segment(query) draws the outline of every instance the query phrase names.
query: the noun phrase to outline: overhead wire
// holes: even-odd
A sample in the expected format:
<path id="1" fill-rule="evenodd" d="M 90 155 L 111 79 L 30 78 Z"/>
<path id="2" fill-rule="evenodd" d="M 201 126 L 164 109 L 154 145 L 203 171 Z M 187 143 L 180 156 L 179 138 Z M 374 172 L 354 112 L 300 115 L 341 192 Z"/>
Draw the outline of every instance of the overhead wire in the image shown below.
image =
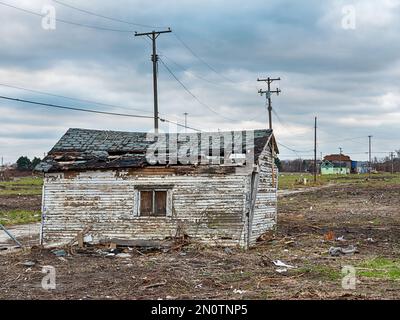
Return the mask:
<path id="1" fill-rule="evenodd" d="M 113 21 L 130 25 L 144 27 L 156 27 L 132 22 L 108 16 L 74 6 L 59 0 L 52 0 L 56 3 L 74 10 L 90 15 Z M 175 33 L 173 33 L 176 38 L 190 53 L 204 64 L 211 70 L 225 79 L 235 84 L 235 82 L 229 79 L 219 72 L 200 57 L 194 51 L 185 41 Z M 191 74 L 200 79 L 209 83 L 217 84 L 193 73 L 189 72 Z M 215 113 L 230 121 L 237 121 L 239 120 L 232 119 L 215 112 L 215 110 L 211 111 Z M 100 27 L 99 28 L 104 29 L 112 31 L 117 31 L 132 32 L 130 31 L 120 30 Z M 184 68 L 170 58 L 166 56 L 164 56 L 180 68 Z M 211 107 L 200 101 L 197 97 L 194 98 L 206 107 L 211 110 Z M 26 10 L 22 10 L 41 16 L 43 15 Z M 81 26 L 98 28 L 99 27 L 84 25 Z M 189 92 L 187 86 L 184 86 L 185 90 Z M 64 22 L 69 22 L 67 21 L 62 21 L 60 18 L 59 21 Z M 256 119 L 257 117 L 253 118 L 255 119 L 250 119 L 249 121 Z M 177 78 L 177 80 L 183 85 Z M 191 93 L 192 97 L 194 95 Z M 17 7 L 11 6 L 15 8 Z"/>
<path id="2" fill-rule="evenodd" d="M 146 25 L 144 24 L 134 23 L 126 20 L 120 19 L 106 15 L 95 13 L 95 12 L 80 8 L 58 0 L 52 0 L 56 3 L 79 12 L 98 17 L 112 21 L 126 24 L 130 25 L 151 28 L 159 28 L 161 27 L 153 26 Z M 230 82 L 235 83 L 237 82 L 230 79 L 218 71 L 197 54 L 175 31 L 173 35 L 181 44 L 184 48 L 190 52 L 194 57 L 202 63 L 209 69 L 213 72 L 218 75 L 225 80 Z"/>
<path id="3" fill-rule="evenodd" d="M 108 31 L 122 33 L 133 33 L 133 31 L 131 30 L 127 30 L 110 28 L 101 26 L 89 25 L 81 23 L 58 18 L 54 18 L 56 19 L 54 20 L 62 23 L 81 27 L 100 30 L 104 31 Z M 0 1 L 0 5 L 15 9 L 16 10 L 44 18 L 45 16 L 46 15 L 36 12 L 26 9 L 5 3 Z"/>
<path id="4" fill-rule="evenodd" d="M 21 90 L 29 92 L 61 98 L 75 101 L 88 103 L 97 105 L 110 107 L 127 110 L 134 110 L 152 114 L 153 112 L 147 110 L 129 107 L 123 107 L 118 105 L 112 104 L 103 103 L 91 100 L 86 99 L 82 99 L 56 94 L 51 93 L 37 90 L 30 89 L 19 86 L 12 85 L 1 83 L 0 82 L 0 86 Z M 173 121 L 167 119 L 163 117 L 158 119 L 163 120 L 170 123 L 176 124 L 180 126 L 184 126 L 179 124 L 178 121 Z M 187 127 L 187 128 L 198 131 L 202 131 L 199 129 L 191 128 Z M 159 114 L 163 115 L 162 113 Z"/>
<path id="5" fill-rule="evenodd" d="M 173 34 L 178 41 L 196 58 L 206 66 L 212 71 L 216 74 L 220 76 L 222 78 L 230 82 L 235 83 L 237 83 L 236 82 L 226 77 L 226 76 L 219 72 L 202 58 L 184 41 L 183 40 L 175 31 Z"/>
<path id="6" fill-rule="evenodd" d="M 104 103 L 99 102 L 91 100 L 83 99 L 76 98 L 63 95 L 55 94 L 51 93 L 27 88 L 8 84 L 0 83 L 0 86 L 15 89 L 21 90 L 33 93 L 55 97 L 72 100 L 74 101 L 87 103 L 104 106 L 122 109 L 129 110 L 134 110 L 143 112 L 147 113 L 151 113 L 153 112 L 147 110 L 130 107 L 124 107 L 112 104 Z"/>
<path id="7" fill-rule="evenodd" d="M 97 13 L 71 5 L 67 3 L 57 0 L 51 0 L 54 2 L 65 7 L 90 15 L 97 17 L 98 17 L 112 21 L 126 24 L 134 26 L 137 26 L 145 28 L 160 28 L 160 27 L 143 24 L 131 22 L 129 21 L 116 18 Z"/>
<path id="8" fill-rule="evenodd" d="M 64 106 L 65 105 L 47 103 L 39 102 L 31 100 L 16 98 L 5 96 L 0 95 L 0 99 L 17 102 L 36 105 L 48 107 L 53 108 L 75 111 L 90 113 L 106 115 L 114 116 L 129 117 L 134 118 L 155 119 L 151 116 L 132 114 L 120 113 L 104 111 L 91 109 L 87 109 L 78 107 Z M 174 124 L 178 126 L 190 129 L 196 131 L 202 131 L 202 130 L 188 126 L 183 125 L 179 123 L 162 117 L 157 117 L 160 121 Z"/>
<path id="9" fill-rule="evenodd" d="M 143 118 L 152 119 L 155 117 L 142 115 L 129 114 L 117 113 L 113 112 L 103 111 L 91 109 L 87 109 L 76 107 L 65 106 L 56 104 L 45 103 L 29 100 L 16 98 L 5 96 L 0 95 L 0 99 L 18 102 L 37 105 L 49 107 L 54 108 L 71 110 L 76 111 L 92 113 L 108 115 L 117 116 L 131 117 L 138 118 Z"/>
<path id="10" fill-rule="evenodd" d="M 207 104 L 205 103 L 201 100 L 186 87 L 186 86 L 173 72 L 163 60 L 163 59 L 160 58 L 159 61 L 160 60 L 162 64 L 165 68 L 171 75 L 182 87 L 187 93 L 191 96 L 200 104 L 205 107 L 212 112 L 217 115 L 227 120 L 236 122 L 241 120 L 239 120 L 233 119 L 225 116 L 216 111 L 211 107 Z"/>

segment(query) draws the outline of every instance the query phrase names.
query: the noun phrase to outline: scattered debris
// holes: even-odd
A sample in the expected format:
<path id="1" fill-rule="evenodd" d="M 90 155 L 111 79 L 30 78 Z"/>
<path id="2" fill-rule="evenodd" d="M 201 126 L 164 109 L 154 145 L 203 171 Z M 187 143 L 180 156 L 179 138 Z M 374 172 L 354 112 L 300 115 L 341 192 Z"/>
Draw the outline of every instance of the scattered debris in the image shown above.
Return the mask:
<path id="1" fill-rule="evenodd" d="M 91 234 L 89 234 L 85 236 L 84 237 L 83 239 L 84 243 L 89 243 L 89 244 L 93 242 L 93 236 Z"/>
<path id="2" fill-rule="evenodd" d="M 51 251 L 51 252 L 58 257 L 63 257 L 67 255 L 67 252 L 65 250 L 61 249 L 60 250 L 56 249 L 54 250 Z"/>
<path id="3" fill-rule="evenodd" d="M 286 268 L 279 268 L 275 270 L 276 272 L 281 273 L 285 273 L 289 270 Z"/>
<path id="4" fill-rule="evenodd" d="M 355 246 L 351 245 L 346 248 L 338 247 L 330 247 L 328 253 L 332 256 L 340 256 L 340 254 L 353 254 L 357 252 L 357 248 Z"/>
<path id="5" fill-rule="evenodd" d="M 36 262 L 34 261 L 26 261 L 22 264 L 27 267 L 32 267 L 36 265 Z"/>
<path id="6" fill-rule="evenodd" d="M 272 261 L 275 266 L 287 268 L 297 268 L 297 267 L 290 265 L 287 264 L 279 260 L 275 260 L 273 261 Z"/>
<path id="7" fill-rule="evenodd" d="M 164 282 L 160 282 L 148 285 L 143 288 L 146 289 L 158 287 L 163 286 L 167 284 L 167 281 L 162 281 Z"/>
<path id="8" fill-rule="evenodd" d="M 367 238 L 366 241 L 372 243 L 374 243 L 376 241 L 372 238 Z"/>
<path id="9" fill-rule="evenodd" d="M 267 231 L 267 232 L 262 234 L 257 240 L 257 242 L 269 242 L 275 240 L 275 236 L 271 231 Z"/>
<path id="10" fill-rule="evenodd" d="M 327 232 L 324 236 L 324 239 L 327 241 L 333 241 L 335 238 L 335 233 L 332 231 Z"/>
<path id="11" fill-rule="evenodd" d="M 345 236 L 339 236 L 341 237 L 337 237 L 336 240 L 337 241 L 343 242 L 346 241 L 344 237 Z"/>
<path id="12" fill-rule="evenodd" d="M 227 247 L 224 249 L 224 252 L 227 254 L 233 254 L 234 253 L 232 249 Z"/>
<path id="13" fill-rule="evenodd" d="M 86 226 L 83 230 L 78 232 L 76 236 L 68 243 L 68 247 L 72 247 L 76 241 L 77 243 L 78 241 L 78 246 L 81 248 L 83 248 L 84 244 L 84 236 L 91 230 L 92 226 L 90 225 L 88 226 Z"/>
<path id="14" fill-rule="evenodd" d="M 247 292 L 248 291 L 243 290 L 235 289 L 234 288 L 233 293 L 238 294 L 243 294 Z"/>
<path id="15" fill-rule="evenodd" d="M 115 257 L 122 258 L 130 258 L 131 256 L 131 254 L 127 253 L 120 253 L 115 255 L 117 256 Z"/>

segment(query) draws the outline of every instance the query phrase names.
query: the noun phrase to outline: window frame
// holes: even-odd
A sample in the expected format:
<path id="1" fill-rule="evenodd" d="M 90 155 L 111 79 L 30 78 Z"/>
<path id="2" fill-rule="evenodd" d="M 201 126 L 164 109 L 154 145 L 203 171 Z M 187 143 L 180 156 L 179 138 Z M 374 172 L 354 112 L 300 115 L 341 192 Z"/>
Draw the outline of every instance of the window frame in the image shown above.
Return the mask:
<path id="1" fill-rule="evenodd" d="M 133 214 L 135 217 L 150 218 L 164 218 L 172 216 L 172 186 L 141 186 L 135 188 L 134 197 L 134 207 Z M 153 213 L 150 215 L 141 215 L 141 192 L 148 192 L 152 192 L 152 207 Z M 165 215 L 155 215 L 156 205 L 156 195 L 155 197 L 156 192 L 166 192 Z"/>

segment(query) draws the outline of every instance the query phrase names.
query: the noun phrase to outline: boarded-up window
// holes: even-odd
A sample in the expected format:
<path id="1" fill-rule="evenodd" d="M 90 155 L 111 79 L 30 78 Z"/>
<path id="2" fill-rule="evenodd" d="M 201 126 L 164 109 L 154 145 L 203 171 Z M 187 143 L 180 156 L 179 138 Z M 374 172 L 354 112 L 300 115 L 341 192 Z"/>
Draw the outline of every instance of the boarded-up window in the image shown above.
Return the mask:
<path id="1" fill-rule="evenodd" d="M 140 216 L 166 216 L 167 212 L 167 191 L 155 190 L 141 190 L 140 193 Z"/>
<path id="2" fill-rule="evenodd" d="M 156 216 L 162 216 L 166 215 L 167 196 L 167 192 L 165 191 L 155 191 L 155 209 L 154 211 Z"/>
<path id="3" fill-rule="evenodd" d="M 141 191 L 140 196 L 140 214 L 143 216 L 149 216 L 153 214 L 153 191 Z"/>

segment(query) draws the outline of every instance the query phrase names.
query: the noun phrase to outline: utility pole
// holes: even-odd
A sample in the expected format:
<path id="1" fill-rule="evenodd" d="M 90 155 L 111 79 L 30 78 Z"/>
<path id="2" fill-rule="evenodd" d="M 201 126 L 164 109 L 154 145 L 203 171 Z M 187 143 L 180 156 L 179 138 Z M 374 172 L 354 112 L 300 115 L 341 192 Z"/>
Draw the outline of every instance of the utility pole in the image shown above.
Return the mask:
<path id="1" fill-rule="evenodd" d="M 314 183 L 318 182 L 317 181 L 317 117 L 315 117 L 314 134 Z"/>
<path id="2" fill-rule="evenodd" d="M 271 90 L 271 83 L 274 81 L 279 81 L 282 79 L 278 78 L 271 78 L 269 77 L 265 79 L 257 79 L 258 82 L 263 81 L 263 82 L 267 82 L 268 89 L 265 91 L 261 90 L 260 88 L 259 93 L 262 96 L 265 92 L 268 103 L 268 107 L 269 125 L 269 129 L 273 130 L 272 129 L 272 106 L 271 95 L 272 93 L 276 93 L 278 96 L 281 92 L 281 90 L 277 88 L 276 90 L 272 91 Z"/>
<path id="3" fill-rule="evenodd" d="M 340 175 L 342 172 L 342 149 L 343 148 L 339 147 L 340 155 L 339 159 L 340 163 L 339 161 L 340 165 Z"/>
<path id="4" fill-rule="evenodd" d="M 167 29 L 169 30 L 159 31 L 155 31 L 143 33 L 139 33 L 135 32 L 135 36 L 146 36 L 151 39 L 152 43 L 152 54 L 151 59 L 153 63 L 153 82 L 154 104 L 154 129 L 155 133 L 158 133 L 158 121 L 159 117 L 158 110 L 158 87 L 157 82 L 158 62 L 158 58 L 156 44 L 156 40 L 160 34 L 165 33 L 169 33 L 173 31 L 169 28 Z"/>
<path id="5" fill-rule="evenodd" d="M 371 146 L 371 141 L 372 135 L 370 135 L 368 136 L 369 140 L 369 168 L 368 173 L 369 171 L 369 175 L 370 177 L 372 166 L 371 150 L 372 149 Z"/>
<path id="6" fill-rule="evenodd" d="M 187 119 L 188 113 L 186 112 L 184 113 L 185 119 L 185 133 L 187 133 Z"/>
<path id="7" fill-rule="evenodd" d="M 394 153 L 392 152 L 390 153 L 391 161 L 391 174 L 394 174 Z"/>

